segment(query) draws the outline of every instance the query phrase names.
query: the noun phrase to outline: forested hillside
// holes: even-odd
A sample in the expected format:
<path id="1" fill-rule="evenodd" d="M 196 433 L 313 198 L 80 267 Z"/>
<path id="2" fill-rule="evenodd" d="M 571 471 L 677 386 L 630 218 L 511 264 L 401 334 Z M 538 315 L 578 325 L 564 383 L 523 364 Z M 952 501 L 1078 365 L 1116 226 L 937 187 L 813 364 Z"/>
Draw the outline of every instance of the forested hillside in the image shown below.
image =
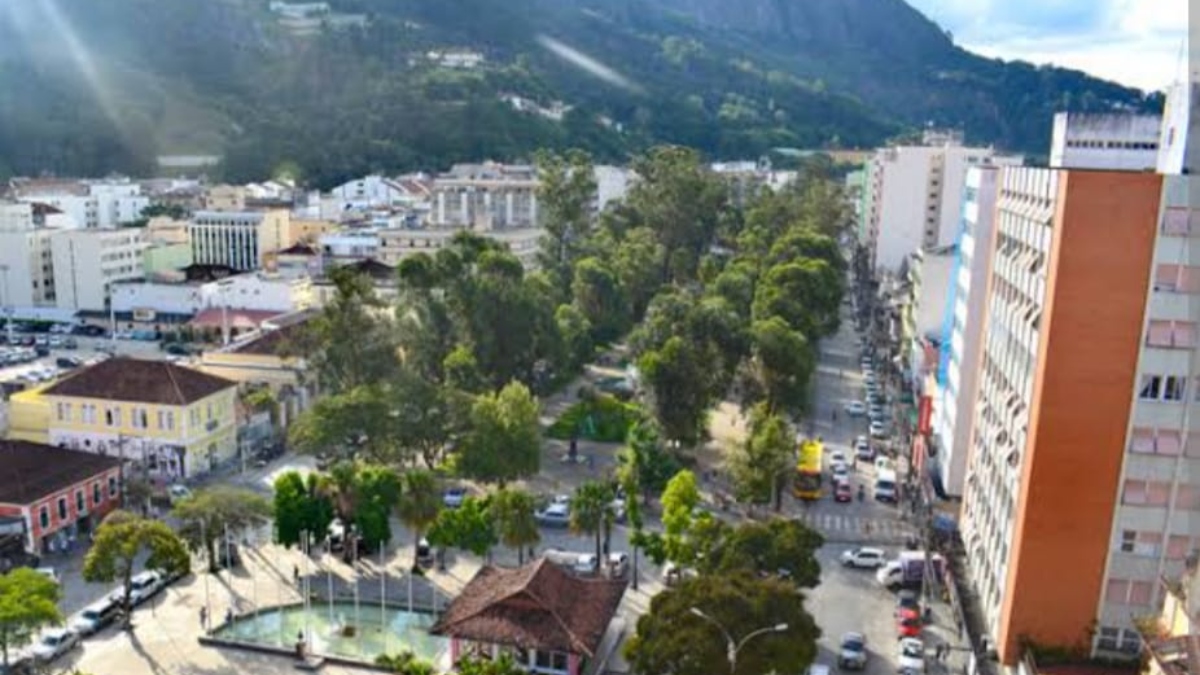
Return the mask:
<path id="1" fill-rule="evenodd" d="M 248 181 L 286 167 L 322 186 L 365 171 L 442 167 L 461 159 L 526 159 L 535 148 L 584 147 L 600 160 L 619 160 L 655 142 L 690 145 L 715 158 L 751 158 L 776 147 L 864 147 L 929 123 L 963 127 L 971 139 L 1022 151 L 1044 152 L 1054 109 L 1155 108 L 1158 99 L 1072 71 L 985 60 L 955 47 L 943 32 L 900 0 L 575 0 L 330 0 L 335 12 L 366 15 L 366 27 L 331 28 L 298 36 L 269 12 L 267 0 L 54 0 L 9 0 L 0 11 L 0 168 L 0 174 L 149 172 L 157 154 L 223 154 L 227 179 Z M 456 48 L 477 50 L 487 61 L 474 69 L 445 68 L 424 57 L 428 51 Z M 514 95 L 547 107 L 559 101 L 570 108 L 561 120 L 516 110 L 501 96 Z M 598 75 L 548 45 L 566 46 L 612 70 L 607 79 Z"/>

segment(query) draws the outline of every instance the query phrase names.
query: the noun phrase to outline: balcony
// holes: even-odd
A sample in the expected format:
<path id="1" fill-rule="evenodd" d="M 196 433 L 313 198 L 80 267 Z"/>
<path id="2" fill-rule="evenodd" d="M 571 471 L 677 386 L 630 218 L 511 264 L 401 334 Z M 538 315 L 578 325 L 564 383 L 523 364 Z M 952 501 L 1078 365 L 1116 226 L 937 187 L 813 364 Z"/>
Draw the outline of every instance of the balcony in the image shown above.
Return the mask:
<path id="1" fill-rule="evenodd" d="M 1195 675 L 1200 672 L 1200 634 L 1194 633 L 1172 636 L 1158 617 L 1139 617 L 1134 622 L 1142 639 L 1144 651 L 1148 658 L 1148 668 L 1143 671 L 1149 675 Z"/>

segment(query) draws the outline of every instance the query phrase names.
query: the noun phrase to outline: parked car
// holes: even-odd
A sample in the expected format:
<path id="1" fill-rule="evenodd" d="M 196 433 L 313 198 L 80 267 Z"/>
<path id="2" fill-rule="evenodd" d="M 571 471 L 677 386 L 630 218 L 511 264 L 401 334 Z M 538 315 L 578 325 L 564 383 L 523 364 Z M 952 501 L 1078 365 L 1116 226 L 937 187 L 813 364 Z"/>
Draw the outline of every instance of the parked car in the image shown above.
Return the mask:
<path id="1" fill-rule="evenodd" d="M 345 525 L 341 519 L 335 517 L 331 522 L 327 529 L 326 545 L 328 550 L 331 552 L 341 551 L 345 546 L 346 536 L 346 529 Z"/>
<path id="2" fill-rule="evenodd" d="M 844 462 L 837 462 L 832 464 L 830 470 L 834 482 L 849 482 L 849 469 L 848 464 Z"/>
<path id="3" fill-rule="evenodd" d="M 168 487 L 167 494 L 169 500 L 172 505 L 184 499 L 186 499 L 192 496 L 192 492 L 187 486 L 180 484 L 174 484 Z"/>
<path id="4" fill-rule="evenodd" d="M 880 422 L 871 422 L 869 428 L 869 432 L 872 438 L 883 439 L 888 437 L 888 431 L 884 424 Z"/>
<path id="5" fill-rule="evenodd" d="M 900 638 L 909 637 L 920 637 L 923 626 L 922 621 L 919 611 L 906 608 L 899 610 L 897 618 L 897 633 Z"/>
<path id="6" fill-rule="evenodd" d="M 920 602 L 918 593 L 910 589 L 904 589 L 897 592 L 896 616 L 898 617 L 903 610 L 910 610 L 920 613 Z"/>
<path id="7" fill-rule="evenodd" d="M 900 639 L 898 643 L 898 672 L 904 675 L 918 675 L 924 672 L 925 667 L 924 656 L 924 643 L 918 638 L 906 637 Z"/>
<path id="8" fill-rule="evenodd" d="M 868 658 L 865 635 L 857 632 L 848 632 L 842 636 L 839 652 L 838 663 L 839 668 L 861 670 L 865 668 Z"/>
<path id="9" fill-rule="evenodd" d="M 868 440 L 865 436 L 859 436 L 855 442 L 855 446 L 856 458 L 861 461 L 865 461 L 869 462 L 873 460 L 875 453 Z"/>
<path id="10" fill-rule="evenodd" d="M 461 507 L 468 493 L 466 489 L 462 487 L 450 487 L 445 490 L 443 494 L 443 505 L 447 508 L 455 509 Z"/>
<path id="11" fill-rule="evenodd" d="M 66 653 L 80 644 L 79 635 L 70 629 L 58 628 L 53 628 L 45 631 L 40 638 L 30 650 L 34 659 L 41 663 L 47 663 Z"/>
<path id="12" fill-rule="evenodd" d="M 82 360 L 76 357 L 64 356 L 56 359 L 56 364 L 59 368 L 68 369 L 72 369 L 80 367 L 83 363 Z"/>
<path id="13" fill-rule="evenodd" d="M 566 527 L 569 525 L 570 509 L 567 503 L 554 502 L 548 505 L 542 510 L 535 513 L 535 519 L 541 525 L 549 527 Z"/>
<path id="14" fill-rule="evenodd" d="M 147 601 L 166 587 L 163 576 L 157 570 L 147 570 L 133 576 L 131 580 L 131 605 L 135 607 Z M 121 588 L 117 590 L 118 595 L 123 592 Z"/>
<path id="15" fill-rule="evenodd" d="M 886 561 L 886 554 L 882 549 L 871 547 L 862 547 L 844 551 L 841 557 L 841 561 L 844 566 L 865 569 L 875 569 L 883 565 Z"/>
<path id="16" fill-rule="evenodd" d="M 36 567 L 35 571 L 58 584 L 62 584 L 60 578 L 55 568 L 51 567 Z"/>
<path id="17" fill-rule="evenodd" d="M 82 636 L 90 635 L 95 633 L 114 622 L 120 613 L 120 605 L 108 596 L 82 609 L 71 621 L 69 627 Z"/>
<path id="18" fill-rule="evenodd" d="M 698 574 L 695 569 L 688 567 L 681 567 L 673 562 L 667 562 L 663 568 L 663 580 L 665 585 L 669 587 L 673 586 L 686 579 L 690 579 L 695 578 Z"/>

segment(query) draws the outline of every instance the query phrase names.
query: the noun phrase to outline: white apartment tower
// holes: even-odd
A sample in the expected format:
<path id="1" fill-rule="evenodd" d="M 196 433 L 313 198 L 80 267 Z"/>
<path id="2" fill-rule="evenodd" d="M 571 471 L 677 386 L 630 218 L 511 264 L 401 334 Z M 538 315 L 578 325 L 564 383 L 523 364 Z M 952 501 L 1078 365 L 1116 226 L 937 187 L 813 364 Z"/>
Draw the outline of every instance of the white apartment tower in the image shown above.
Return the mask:
<path id="1" fill-rule="evenodd" d="M 1154 170 L 1157 162 L 1160 131 L 1162 126 L 1161 119 L 1153 115 L 1133 115 L 1121 113 L 1062 113 L 1055 114 L 1054 120 L 1049 164 L 1051 168 L 1064 168 L 1137 171 Z"/>
<path id="2" fill-rule="evenodd" d="M 224 265 L 240 271 L 248 271 L 262 268 L 267 256 L 291 244 L 290 229 L 290 214 L 283 210 L 265 211 L 199 211 L 193 214 L 187 228 L 193 251 L 193 259 L 196 264 Z"/>

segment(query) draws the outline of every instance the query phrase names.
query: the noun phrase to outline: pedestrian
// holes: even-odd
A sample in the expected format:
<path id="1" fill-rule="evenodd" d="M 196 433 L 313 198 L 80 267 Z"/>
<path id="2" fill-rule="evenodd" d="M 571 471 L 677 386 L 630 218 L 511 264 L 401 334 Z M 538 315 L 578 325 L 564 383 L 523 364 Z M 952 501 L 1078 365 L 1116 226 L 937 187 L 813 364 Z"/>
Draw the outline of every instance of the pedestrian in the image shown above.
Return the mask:
<path id="1" fill-rule="evenodd" d="M 200 608 L 200 623 L 202 630 L 207 631 L 208 625 L 208 614 L 206 605 Z"/>
<path id="2" fill-rule="evenodd" d="M 293 565 L 293 578 L 295 586 L 299 586 L 300 580 L 300 573 L 298 565 Z"/>
<path id="3" fill-rule="evenodd" d="M 225 616 L 225 624 L 228 625 L 232 624 L 234 614 L 232 608 L 227 608 Z"/>

